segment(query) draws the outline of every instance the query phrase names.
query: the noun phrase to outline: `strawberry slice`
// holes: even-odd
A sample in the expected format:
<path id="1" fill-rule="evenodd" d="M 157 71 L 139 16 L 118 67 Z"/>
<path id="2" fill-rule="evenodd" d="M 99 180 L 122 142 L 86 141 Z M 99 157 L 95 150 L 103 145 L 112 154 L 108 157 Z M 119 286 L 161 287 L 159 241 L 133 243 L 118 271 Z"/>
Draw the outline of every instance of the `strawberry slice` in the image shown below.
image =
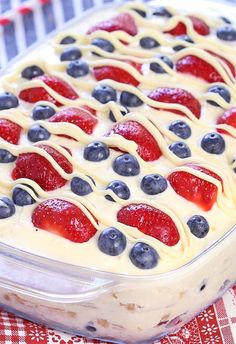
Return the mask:
<path id="1" fill-rule="evenodd" d="M 135 121 L 129 120 L 131 121 L 122 122 L 115 125 L 108 134 L 109 135 L 116 134 L 120 135 L 126 139 L 134 141 L 138 146 L 137 152 L 143 160 L 148 161 L 153 161 L 158 159 L 162 154 L 157 142 L 155 139 L 145 127 L 139 123 Z"/>
<path id="2" fill-rule="evenodd" d="M 205 36 L 209 34 L 210 33 L 210 29 L 206 22 L 199 18 L 192 16 L 188 16 L 189 19 L 191 19 L 193 26 L 194 30 L 199 34 Z M 181 22 L 179 22 L 174 28 L 168 31 L 165 31 L 165 33 L 168 33 L 174 36 L 178 36 L 187 34 L 187 28 L 185 24 Z"/>
<path id="3" fill-rule="evenodd" d="M 62 110 L 56 114 L 52 116 L 49 120 L 49 122 L 64 122 L 73 124 L 79 127 L 80 128 L 86 133 L 90 135 L 92 134 L 96 125 L 98 121 L 95 116 L 94 116 L 86 110 L 82 108 L 78 107 L 79 108 L 73 107 L 69 107 Z M 72 138 L 70 136 L 64 135 L 60 135 L 68 138 Z"/>
<path id="4" fill-rule="evenodd" d="M 85 110 L 86 110 L 93 115 L 96 116 L 96 110 L 92 108 L 87 105 L 81 105 L 83 106 L 79 106 L 81 107 Z"/>
<path id="5" fill-rule="evenodd" d="M 137 27 L 133 18 L 130 14 L 126 13 L 121 13 L 107 20 L 102 21 L 96 24 L 90 28 L 87 32 L 87 34 L 90 34 L 98 30 L 103 30 L 109 32 L 117 31 L 119 30 L 124 31 L 129 34 L 129 35 L 134 36 L 138 33 L 138 31 Z"/>
<path id="6" fill-rule="evenodd" d="M 177 244 L 180 238 L 178 230 L 176 226 L 171 217 L 166 214 L 160 210 L 149 205 L 140 203 L 141 204 L 130 204 L 124 207 L 118 212 L 117 217 L 118 222 L 131 226 L 136 228 L 145 234 L 155 238 L 168 246 L 173 246 Z"/>
<path id="7" fill-rule="evenodd" d="M 219 82 L 224 82 L 224 80 L 217 70 L 210 64 L 207 62 L 196 56 L 192 55 L 188 55 L 178 60 L 176 64 L 176 70 L 181 73 L 188 74 L 202 79 L 210 83 Z"/>
<path id="8" fill-rule="evenodd" d="M 73 242 L 77 243 L 81 243 L 86 242 L 94 236 L 96 232 L 96 229 L 88 218 L 83 212 L 83 211 L 74 204 L 65 200 L 57 199 L 48 199 L 37 206 L 34 210 L 32 216 L 32 221 L 34 226 L 36 227 L 50 232 L 65 238 Z"/>
<path id="9" fill-rule="evenodd" d="M 177 171 L 172 173 L 168 176 L 168 180 L 173 188 L 177 194 L 191 202 L 195 203 L 197 205 L 205 211 L 210 211 L 217 199 L 217 195 L 218 191 L 217 187 L 213 184 L 192 174 L 188 172 L 182 171 Z M 218 180 L 222 183 L 223 188 L 223 181 L 218 175 L 211 171 L 203 167 L 193 164 L 189 164 L 188 166 L 199 171 L 208 175 Z"/>
<path id="10" fill-rule="evenodd" d="M 220 116 L 217 120 L 217 124 L 226 124 L 236 129 L 236 107 L 234 107 L 224 112 L 224 114 Z M 221 129 L 217 129 L 217 131 L 223 134 L 227 134 L 230 135 L 230 133 L 225 130 Z"/>
<path id="11" fill-rule="evenodd" d="M 98 81 L 106 79 L 116 80 L 115 81 L 127 84 L 130 84 L 134 86 L 138 86 L 140 82 L 136 80 L 131 74 L 124 70 L 120 68 L 112 66 L 100 66 L 102 67 L 97 67 L 93 68 L 94 76 Z M 141 66 L 141 64 L 130 61 L 125 61 L 129 64 L 135 68 L 141 73 L 142 64 Z"/>
<path id="12" fill-rule="evenodd" d="M 72 100 L 80 98 L 79 97 L 77 93 L 76 93 L 68 83 L 63 80 L 59 78 L 54 76 L 43 75 L 32 79 L 35 80 L 40 80 L 44 82 L 44 83 L 55 91 L 60 95 L 64 97 Z M 63 105 L 55 99 L 42 87 L 33 87 L 21 91 L 19 95 L 19 98 L 25 101 L 30 103 L 34 103 L 40 101 L 48 101 L 58 106 L 59 106 Z"/>
<path id="13" fill-rule="evenodd" d="M 20 138 L 21 130 L 22 128 L 17 124 L 9 120 L 3 119 L 1 117 L 0 122 L 0 137 L 6 141 L 12 144 L 18 144 Z"/>
<path id="14" fill-rule="evenodd" d="M 236 77 L 236 70 L 234 65 L 229 61 L 225 58 L 218 54 L 217 54 L 214 52 L 207 50 L 206 51 L 213 56 L 218 58 L 219 59 L 227 65 L 231 71 L 234 77 Z"/>
<path id="15" fill-rule="evenodd" d="M 196 118 L 200 118 L 201 112 L 201 106 L 198 100 L 189 92 L 183 89 L 179 88 L 173 88 L 163 87 L 152 91 L 152 92 L 147 96 L 153 100 L 160 102 L 167 103 L 179 104 L 184 106 L 188 108 L 193 114 Z M 186 116 L 182 111 L 169 109 L 167 110 L 182 116 Z"/>
<path id="16" fill-rule="evenodd" d="M 15 167 L 12 172 L 12 176 L 13 180 L 21 178 L 27 178 L 32 180 L 36 182 L 43 190 L 48 191 L 54 190 L 63 186 L 64 186 L 67 181 L 56 171 L 48 160 L 44 157 L 37 153 L 23 153 L 18 156 L 15 165 Z M 60 166 L 66 173 L 72 173 L 73 171 L 72 165 L 69 162 L 63 155 L 53 148 L 49 146 L 41 144 L 36 146 L 41 148 L 51 155 L 52 157 Z"/>

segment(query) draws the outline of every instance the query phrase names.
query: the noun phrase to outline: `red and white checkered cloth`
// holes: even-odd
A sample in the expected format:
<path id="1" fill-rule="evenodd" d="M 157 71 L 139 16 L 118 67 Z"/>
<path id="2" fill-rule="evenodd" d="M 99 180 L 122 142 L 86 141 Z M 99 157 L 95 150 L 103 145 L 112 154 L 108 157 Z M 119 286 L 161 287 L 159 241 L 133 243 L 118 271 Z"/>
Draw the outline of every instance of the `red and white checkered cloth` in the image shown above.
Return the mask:
<path id="1" fill-rule="evenodd" d="M 201 313 L 189 323 L 181 328 L 179 331 L 164 338 L 159 342 L 154 344 L 236 344 L 236 285 L 232 289 L 225 294 L 224 298 Z M 0 311 L 0 344 L 51 344 L 55 343 L 62 344 L 84 343 L 95 344 L 108 344 L 103 342 L 70 335 L 50 329 L 16 317 L 3 311 Z"/>

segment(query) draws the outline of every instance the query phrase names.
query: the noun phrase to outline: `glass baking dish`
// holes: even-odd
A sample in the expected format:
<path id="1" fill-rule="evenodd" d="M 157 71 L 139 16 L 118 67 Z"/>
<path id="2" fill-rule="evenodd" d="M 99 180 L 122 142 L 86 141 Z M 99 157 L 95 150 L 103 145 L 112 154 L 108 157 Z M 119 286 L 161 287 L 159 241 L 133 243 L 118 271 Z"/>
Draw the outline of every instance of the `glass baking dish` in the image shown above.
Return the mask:
<path id="1" fill-rule="evenodd" d="M 235 283 L 236 279 L 235 259 L 236 231 L 236 225 L 219 239 L 189 262 L 181 267 L 169 272 L 156 275 L 137 276 L 105 272 L 64 263 L 25 252 L 0 242 L 0 307 L 27 319 L 70 333 L 118 343 L 137 344 L 151 343 L 167 334 L 176 330 L 206 307 L 222 296 L 227 289 Z M 207 6 L 212 6 L 217 13 L 229 15 L 232 17 L 236 14 L 236 10 L 231 6 L 209 1 L 199 1 L 196 7 Z M 14 64 L 40 44 L 36 44 L 22 55 L 13 61 L 8 68 L 14 68 Z M 178 1 L 178 7 L 186 7 L 187 1 Z M 75 19 L 65 27 L 67 28 L 75 24 Z M 166 3 L 176 5 L 174 1 L 164 1 Z M 2 70 L 1 75 L 5 74 L 6 70 Z"/>

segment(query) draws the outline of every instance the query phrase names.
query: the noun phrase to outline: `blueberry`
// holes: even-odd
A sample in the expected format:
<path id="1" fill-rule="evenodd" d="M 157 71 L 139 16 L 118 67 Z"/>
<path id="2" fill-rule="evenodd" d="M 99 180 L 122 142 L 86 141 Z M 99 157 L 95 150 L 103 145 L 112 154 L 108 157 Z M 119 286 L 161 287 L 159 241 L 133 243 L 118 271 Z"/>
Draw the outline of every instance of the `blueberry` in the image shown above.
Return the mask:
<path id="1" fill-rule="evenodd" d="M 15 187 L 13 191 L 12 198 L 14 203 L 19 206 L 25 206 L 34 204 L 35 202 L 34 198 L 25 190 L 20 188 L 21 187 Z"/>
<path id="2" fill-rule="evenodd" d="M 175 120 L 177 121 L 172 122 L 169 127 L 169 130 L 173 132 L 174 134 L 183 139 L 186 139 L 190 137 L 191 135 L 191 129 L 189 125 L 185 122 L 180 120 Z"/>
<path id="3" fill-rule="evenodd" d="M 236 167 L 234 168 L 233 169 L 234 173 L 236 173 Z M 232 164 L 236 163 L 235 162 L 235 159 L 233 159 Z"/>
<path id="4" fill-rule="evenodd" d="M 66 48 L 62 53 L 60 57 L 60 60 L 63 61 L 71 61 L 79 59 L 82 55 L 80 50 L 78 48 L 74 47 L 68 47 L 70 48 Z"/>
<path id="5" fill-rule="evenodd" d="M 225 141 L 221 135 L 215 132 L 214 132 L 204 135 L 201 141 L 201 146 L 203 150 L 211 154 L 222 154 L 225 150 Z"/>
<path id="6" fill-rule="evenodd" d="M 187 224 L 192 234 L 199 238 L 203 238 L 208 234 L 209 230 L 209 225 L 207 221 L 203 216 L 199 215 L 194 215 L 188 220 Z"/>
<path id="7" fill-rule="evenodd" d="M 141 17 L 145 18 L 147 16 L 146 11 L 140 10 L 141 9 L 132 8 L 132 10 L 138 13 Z"/>
<path id="8" fill-rule="evenodd" d="M 76 40 L 76 39 L 71 36 L 65 36 L 60 42 L 60 44 L 72 44 L 77 41 Z"/>
<path id="9" fill-rule="evenodd" d="M 140 40 L 140 46 L 145 49 L 152 49 L 160 46 L 160 45 L 154 38 L 150 37 L 145 37 L 141 39 Z"/>
<path id="10" fill-rule="evenodd" d="M 206 288 L 206 284 L 205 281 L 203 281 L 200 288 L 200 291 L 202 291 Z"/>
<path id="11" fill-rule="evenodd" d="M 172 14 L 164 7 L 158 7 L 154 9 L 152 14 L 156 16 L 166 17 L 168 18 L 172 17 Z"/>
<path id="12" fill-rule="evenodd" d="M 87 324 L 86 329 L 87 331 L 92 332 L 96 332 L 97 330 L 94 326 L 88 325 Z"/>
<path id="13" fill-rule="evenodd" d="M 15 161 L 17 157 L 13 155 L 8 151 L 4 149 L 0 149 L 0 163 L 10 163 Z"/>
<path id="14" fill-rule="evenodd" d="M 226 87 L 219 85 L 214 85 L 208 89 L 208 92 L 215 93 L 222 97 L 227 103 L 230 103 L 231 100 L 231 96 L 229 91 Z M 214 106 L 220 107 L 220 105 L 216 103 L 217 102 L 211 100 L 207 100 L 208 103 Z"/>
<path id="15" fill-rule="evenodd" d="M 83 61 L 79 60 L 75 60 L 70 62 L 67 67 L 67 74 L 75 78 L 81 77 L 87 75 L 89 72 L 89 67 L 87 63 Z"/>
<path id="16" fill-rule="evenodd" d="M 90 184 L 86 181 L 79 177 L 73 177 L 71 181 L 71 191 L 76 194 L 80 196 L 84 196 L 89 194 L 94 191 L 93 190 Z"/>
<path id="17" fill-rule="evenodd" d="M 141 182 L 141 188 L 143 191 L 145 193 L 149 195 L 156 195 L 163 192 L 167 189 L 168 185 L 166 179 L 162 176 L 158 174 L 151 174 L 144 176 Z"/>
<path id="18" fill-rule="evenodd" d="M 36 124 L 32 126 L 28 132 L 27 136 L 29 141 L 33 142 L 44 141 L 42 140 L 47 140 L 49 139 L 51 135 L 49 131 L 43 127 L 37 124 Z"/>
<path id="19" fill-rule="evenodd" d="M 227 17 L 221 16 L 220 19 L 221 19 L 227 24 L 232 24 L 231 19 L 230 21 Z"/>
<path id="20" fill-rule="evenodd" d="M 217 37 L 222 40 L 231 42 L 232 41 L 236 41 L 236 29 L 229 25 L 227 26 L 226 26 L 218 28 L 217 32 L 216 33 Z"/>
<path id="21" fill-rule="evenodd" d="M 2 92 L 4 93 L 0 93 L 0 110 L 1 110 L 7 109 L 14 108 L 18 107 L 19 103 L 17 97 L 13 94 L 9 92 Z"/>
<path id="22" fill-rule="evenodd" d="M 95 46 L 96 46 L 105 51 L 108 52 L 112 53 L 115 49 L 112 43 L 109 41 L 105 39 L 100 38 L 96 38 L 90 43 Z M 100 55 L 94 52 L 92 53 L 95 55 L 100 56 Z"/>
<path id="23" fill-rule="evenodd" d="M 167 73 L 166 72 L 162 66 L 161 68 L 161 65 L 157 62 L 153 62 L 151 63 L 150 64 L 150 70 L 151 70 L 156 73 L 161 74 Z M 165 56 L 159 56 L 159 60 L 160 59 L 171 68 L 173 68 L 173 63 L 169 57 Z"/>
<path id="24" fill-rule="evenodd" d="M 106 144 L 102 142 L 97 141 L 89 144 L 85 147 L 83 155 L 84 159 L 89 161 L 98 162 L 104 160 L 108 158 L 110 154 L 109 148 Z"/>
<path id="25" fill-rule="evenodd" d="M 129 255 L 130 259 L 135 266 L 141 269 L 151 269 L 155 267 L 157 265 L 159 257 L 155 249 L 147 244 L 142 242 L 139 242 L 135 244 L 131 250 Z"/>
<path id="26" fill-rule="evenodd" d="M 116 122 L 115 116 L 114 115 L 112 111 L 110 110 L 109 114 L 109 118 L 112 122 Z M 122 110 L 120 111 L 123 116 L 125 116 L 128 112 L 129 114 L 129 109 L 127 108 L 124 109 L 126 110 Z"/>
<path id="27" fill-rule="evenodd" d="M 127 153 L 126 153 L 116 157 L 116 158 L 113 162 L 112 167 L 114 171 L 118 174 L 122 176 L 135 176 L 139 174 L 140 172 L 140 167 L 138 162 L 136 158 L 133 156 Z"/>
<path id="28" fill-rule="evenodd" d="M 135 95 L 131 93 L 126 91 L 122 91 L 121 94 L 120 98 L 120 102 L 123 106 L 134 107 L 138 107 L 142 105 L 143 103 L 143 101 Z"/>
<path id="29" fill-rule="evenodd" d="M 46 105 L 37 105 L 33 110 L 32 116 L 34 120 L 43 120 L 47 119 L 51 117 L 55 114 L 55 112 L 54 108 L 51 107 Z"/>
<path id="30" fill-rule="evenodd" d="M 112 190 L 115 194 L 116 195 L 120 198 L 126 200 L 130 198 L 130 191 L 128 187 L 124 182 L 119 180 L 115 180 L 110 183 L 109 184 L 106 188 L 108 190 Z M 106 195 L 105 197 L 106 199 L 114 202 L 114 200 L 110 195 Z"/>
<path id="31" fill-rule="evenodd" d="M 44 74 L 44 72 L 41 68 L 36 65 L 32 65 L 30 66 L 29 66 L 24 69 L 23 70 L 21 74 L 23 78 L 30 80 L 34 78 L 35 77 L 36 77 L 40 76 Z"/>
<path id="32" fill-rule="evenodd" d="M 11 199 L 7 198 L 9 197 L 2 196 L 1 198 L 0 196 L 0 219 L 2 219 L 10 217 L 15 214 L 15 208 L 14 204 Z"/>
<path id="33" fill-rule="evenodd" d="M 182 159 L 186 158 L 191 156 L 191 152 L 188 146 L 183 142 L 173 142 L 169 147 L 170 150 L 177 156 Z"/>
<path id="34" fill-rule="evenodd" d="M 98 241 L 98 246 L 101 251 L 106 254 L 111 256 L 115 256 L 119 255 L 125 250 L 127 242 L 126 239 L 125 235 L 117 229 L 113 227 L 109 227 L 109 228 L 103 230 L 99 236 Z"/>
<path id="35" fill-rule="evenodd" d="M 179 35 L 181 36 L 176 36 L 176 39 L 182 40 L 187 42 L 190 43 L 194 43 L 192 39 L 187 35 Z M 182 45 L 176 45 L 178 46 L 174 46 L 173 49 L 175 51 L 179 51 L 186 48 L 186 46 Z"/>
<path id="36" fill-rule="evenodd" d="M 117 95 L 115 90 L 111 87 L 109 85 L 101 84 L 102 85 L 97 85 L 94 89 L 92 93 L 92 96 L 101 103 L 104 104 L 105 104 L 111 101 L 116 101 L 117 99 Z"/>

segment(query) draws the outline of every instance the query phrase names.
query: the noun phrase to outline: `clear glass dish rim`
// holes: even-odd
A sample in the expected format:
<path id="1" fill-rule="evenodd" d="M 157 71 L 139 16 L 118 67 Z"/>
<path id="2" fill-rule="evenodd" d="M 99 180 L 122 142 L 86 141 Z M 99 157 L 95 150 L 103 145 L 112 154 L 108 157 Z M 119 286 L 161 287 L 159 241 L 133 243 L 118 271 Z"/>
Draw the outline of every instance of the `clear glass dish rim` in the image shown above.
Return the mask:
<path id="1" fill-rule="evenodd" d="M 186 271 L 189 267 L 199 260 L 204 256 L 212 251 L 231 236 L 236 233 L 236 224 L 226 232 L 226 233 L 203 250 L 198 255 L 194 256 L 191 260 L 177 268 L 162 273 L 156 274 L 129 275 L 124 273 L 110 272 L 63 262 L 31 253 L 0 242 L 0 258 L 9 258 L 19 264 L 20 263 L 33 266 L 41 271 L 52 273 L 58 272 L 63 273 L 63 276 L 74 277 L 80 277 L 80 272 L 89 276 L 93 274 L 94 277 L 105 278 L 109 280 L 130 281 L 134 282 L 140 280 L 151 281 L 155 280 L 156 281 L 172 276 L 178 273 Z M 66 29 L 67 30 L 75 24 L 78 20 L 83 19 L 104 8 L 107 9 L 117 7 L 125 2 L 121 0 L 116 0 L 112 3 L 104 4 L 88 10 L 75 18 L 71 19 L 59 28 L 46 35 L 46 40 L 44 39 L 38 41 L 24 51 L 19 54 L 8 63 L 0 72 L 0 78 L 4 75 L 19 61 L 35 49 L 48 41 L 52 37 Z M 198 0 L 198 9 L 201 4 L 209 4 L 214 5 L 214 9 L 218 10 L 227 9 L 233 10 L 236 15 L 236 7 L 234 8 L 232 4 L 227 1 L 222 3 L 211 0 Z M 179 0 L 177 4 L 174 0 L 166 0 L 164 5 L 169 5 L 173 4 L 173 7 L 181 7 L 184 3 L 188 4 L 188 0 Z M 157 2 L 155 1 L 149 1 L 148 4 L 154 4 Z M 233 16 L 232 11 L 229 17 Z"/>

